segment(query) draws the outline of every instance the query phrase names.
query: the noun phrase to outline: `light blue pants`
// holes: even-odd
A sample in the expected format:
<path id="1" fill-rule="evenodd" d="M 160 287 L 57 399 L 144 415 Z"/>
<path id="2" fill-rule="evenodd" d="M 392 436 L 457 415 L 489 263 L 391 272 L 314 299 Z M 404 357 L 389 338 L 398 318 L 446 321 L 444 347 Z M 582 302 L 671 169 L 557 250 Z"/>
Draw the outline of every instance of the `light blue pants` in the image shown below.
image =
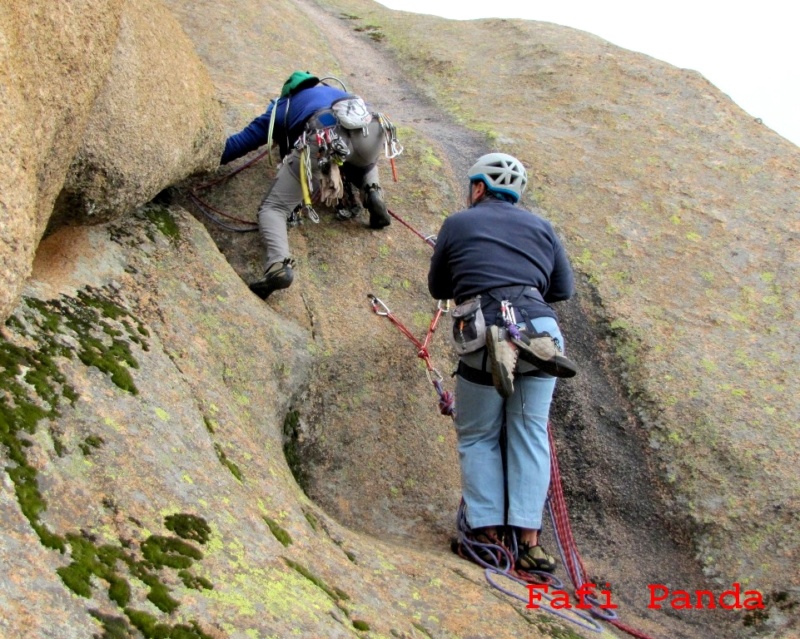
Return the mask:
<path id="1" fill-rule="evenodd" d="M 505 401 L 493 386 L 480 385 L 456 376 L 456 427 L 461 470 L 462 492 L 467 508 L 467 519 L 471 528 L 506 525 L 530 529 L 541 529 L 543 511 L 550 481 L 550 450 L 547 432 L 550 405 L 557 378 L 548 376 L 538 377 L 516 375 L 514 382 L 514 394 Z M 555 319 L 544 317 L 531 320 L 537 331 L 547 331 L 564 347 L 563 338 Z M 506 427 L 507 465 L 504 473 L 500 434 L 504 423 Z M 508 512 L 506 516 L 506 487 L 508 496 Z M 474 367 L 475 359 L 465 362 Z"/>

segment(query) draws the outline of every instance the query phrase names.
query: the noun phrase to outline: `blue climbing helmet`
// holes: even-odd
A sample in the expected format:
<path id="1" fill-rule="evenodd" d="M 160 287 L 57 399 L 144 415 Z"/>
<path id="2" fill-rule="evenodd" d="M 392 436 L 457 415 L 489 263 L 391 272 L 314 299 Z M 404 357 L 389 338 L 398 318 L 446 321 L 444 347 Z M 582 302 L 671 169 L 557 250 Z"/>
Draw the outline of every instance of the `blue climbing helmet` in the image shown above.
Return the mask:
<path id="1" fill-rule="evenodd" d="M 527 174 L 526 170 L 519 160 L 510 155 L 502 153 L 490 153 L 479 158 L 469 171 L 468 175 L 470 182 L 482 181 L 490 192 L 507 196 L 515 203 L 519 201 L 527 185 Z"/>
<path id="2" fill-rule="evenodd" d="M 313 86 L 319 83 L 319 79 L 308 71 L 294 71 L 287 79 L 284 83 L 282 88 L 281 95 L 282 98 L 292 95 L 303 89 Z"/>

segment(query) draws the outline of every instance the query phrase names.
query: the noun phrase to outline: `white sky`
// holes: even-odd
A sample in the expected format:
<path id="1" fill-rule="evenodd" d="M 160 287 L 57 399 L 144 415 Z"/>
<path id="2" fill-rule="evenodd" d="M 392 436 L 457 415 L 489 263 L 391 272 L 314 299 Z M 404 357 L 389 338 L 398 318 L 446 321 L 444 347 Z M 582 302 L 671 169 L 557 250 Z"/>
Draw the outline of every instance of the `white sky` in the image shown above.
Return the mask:
<path id="1" fill-rule="evenodd" d="M 519 18 L 556 23 L 589 32 L 626 49 L 641 52 L 679 67 L 698 71 L 746 111 L 785 138 L 800 146 L 800 0 L 763 0 L 759 2 L 730 0 L 674 0 L 658 3 L 646 0 L 505 0 L 498 1 L 453 0 L 377 0 L 392 9 L 437 15 L 451 19 L 500 18 Z"/>

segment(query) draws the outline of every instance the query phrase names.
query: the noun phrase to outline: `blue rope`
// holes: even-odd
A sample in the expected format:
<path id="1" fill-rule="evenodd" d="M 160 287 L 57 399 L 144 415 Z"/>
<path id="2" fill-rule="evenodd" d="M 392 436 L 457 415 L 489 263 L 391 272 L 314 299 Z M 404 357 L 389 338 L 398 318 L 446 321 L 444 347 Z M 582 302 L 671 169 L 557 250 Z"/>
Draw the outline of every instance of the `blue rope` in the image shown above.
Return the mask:
<path id="1" fill-rule="evenodd" d="M 602 626 L 590 616 L 580 611 L 574 610 L 570 613 L 566 613 L 554 608 L 550 605 L 542 605 L 539 608 L 585 629 L 600 633 L 604 632 Z M 527 587 L 529 583 L 506 572 L 490 568 L 485 568 L 485 577 L 489 584 L 501 592 L 526 604 L 530 603 L 528 597 L 524 597 L 519 594 L 505 588 L 493 580 L 492 575 L 495 574 Z M 555 598 L 541 592 L 542 599 L 549 603 Z"/>
<path id="2" fill-rule="evenodd" d="M 469 537 L 470 530 L 466 517 L 466 506 L 462 499 L 457 515 L 458 542 L 472 561 L 484 568 L 485 578 L 490 585 L 501 592 L 526 604 L 530 601 L 529 597 L 524 597 L 502 586 L 494 580 L 493 575 L 503 577 L 527 588 L 530 583 L 510 574 L 514 564 L 514 557 L 517 553 L 516 535 L 512 535 L 512 551 L 498 544 L 479 542 Z M 539 608 L 587 630 L 599 633 L 603 632 L 602 626 L 589 615 L 577 610 L 566 613 L 549 605 L 543 605 Z M 526 571 L 554 589 L 563 590 L 564 584 L 552 574 L 540 571 Z M 542 597 L 549 603 L 555 598 L 542 593 Z M 487 556 L 493 558 L 491 563 L 485 560 Z"/>
<path id="3" fill-rule="evenodd" d="M 440 381 L 438 380 L 433 380 L 433 384 L 439 397 L 439 403 L 438 403 L 441 414 L 455 418 L 455 398 L 453 393 L 449 391 L 445 391 Z"/>

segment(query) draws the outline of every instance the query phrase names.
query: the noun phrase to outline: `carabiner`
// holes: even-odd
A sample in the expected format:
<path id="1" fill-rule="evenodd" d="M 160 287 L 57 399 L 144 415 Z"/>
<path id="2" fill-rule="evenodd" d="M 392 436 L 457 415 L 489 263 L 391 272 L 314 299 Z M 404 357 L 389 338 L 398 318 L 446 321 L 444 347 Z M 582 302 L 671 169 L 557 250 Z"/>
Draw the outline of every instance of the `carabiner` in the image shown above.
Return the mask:
<path id="1" fill-rule="evenodd" d="M 390 316 L 391 312 L 384 302 L 383 302 L 373 294 L 370 293 L 366 296 L 370 299 L 372 306 L 373 310 L 377 315 L 384 316 Z M 378 306 L 383 307 L 384 311 L 379 311 Z"/>
<path id="2" fill-rule="evenodd" d="M 438 381 L 438 382 L 442 382 L 444 378 L 443 377 L 436 368 L 431 367 L 426 369 L 426 374 L 429 381 L 433 384 Z"/>

